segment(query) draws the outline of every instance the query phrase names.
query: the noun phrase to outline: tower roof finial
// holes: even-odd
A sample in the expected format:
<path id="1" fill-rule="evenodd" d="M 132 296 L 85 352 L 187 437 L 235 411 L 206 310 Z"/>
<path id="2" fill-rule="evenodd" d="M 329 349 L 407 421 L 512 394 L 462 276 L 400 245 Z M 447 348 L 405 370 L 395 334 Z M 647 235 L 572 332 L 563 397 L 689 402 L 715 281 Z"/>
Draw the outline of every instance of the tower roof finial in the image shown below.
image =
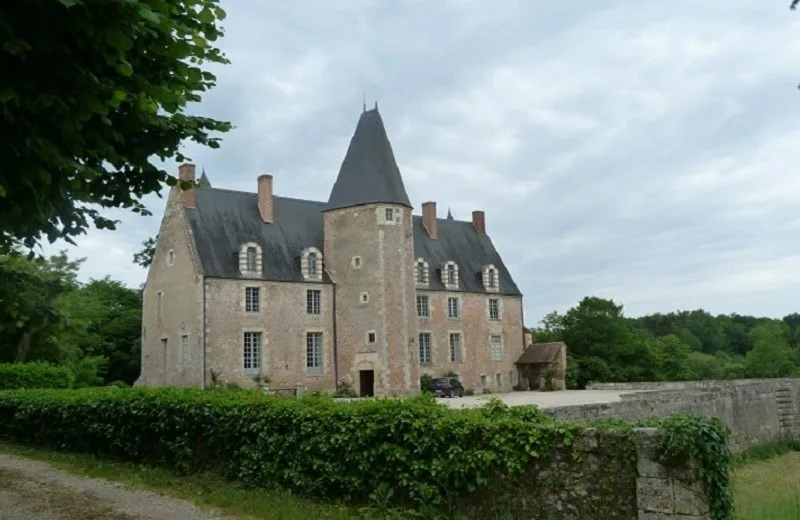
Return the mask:
<path id="1" fill-rule="evenodd" d="M 454 220 L 450 207 L 448 207 L 447 221 L 448 220 Z"/>

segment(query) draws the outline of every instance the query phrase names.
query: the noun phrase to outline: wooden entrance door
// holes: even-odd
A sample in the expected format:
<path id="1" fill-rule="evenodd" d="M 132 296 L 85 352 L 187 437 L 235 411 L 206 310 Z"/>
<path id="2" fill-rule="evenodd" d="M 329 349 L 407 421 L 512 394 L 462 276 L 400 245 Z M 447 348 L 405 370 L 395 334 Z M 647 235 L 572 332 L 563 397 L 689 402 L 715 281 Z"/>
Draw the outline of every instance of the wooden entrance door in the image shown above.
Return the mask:
<path id="1" fill-rule="evenodd" d="M 359 370 L 359 388 L 361 397 L 369 397 L 374 396 L 374 370 Z"/>

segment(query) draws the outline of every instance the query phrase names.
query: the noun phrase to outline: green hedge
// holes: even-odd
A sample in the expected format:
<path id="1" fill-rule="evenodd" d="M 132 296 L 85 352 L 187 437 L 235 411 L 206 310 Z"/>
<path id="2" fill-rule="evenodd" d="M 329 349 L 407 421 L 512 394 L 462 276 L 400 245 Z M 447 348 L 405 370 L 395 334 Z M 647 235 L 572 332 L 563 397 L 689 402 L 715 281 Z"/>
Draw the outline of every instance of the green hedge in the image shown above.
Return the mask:
<path id="1" fill-rule="evenodd" d="M 0 390 L 17 389 L 66 389 L 71 388 L 74 378 L 70 368 L 63 366 L 57 366 L 44 363 L 25 363 L 23 364 L 0 364 Z"/>
<path id="2" fill-rule="evenodd" d="M 364 501 L 377 489 L 391 489 L 401 504 L 444 509 L 459 501 L 478 512 L 487 496 L 496 517 L 499 498 L 527 502 L 526 518 L 548 518 L 542 506 L 526 497 L 546 497 L 545 491 L 564 487 L 558 478 L 545 481 L 537 468 L 571 472 L 572 477 L 585 479 L 578 507 L 594 513 L 600 505 L 619 508 L 620 494 L 634 494 L 624 499 L 635 508 L 636 453 L 630 438 L 609 426 L 614 435 L 600 436 L 602 460 L 588 474 L 569 469 L 580 460 L 583 426 L 554 421 L 534 407 L 508 407 L 496 401 L 478 409 L 454 411 L 436 403 L 432 398 L 360 400 L 342 404 L 321 396 L 296 399 L 277 398 L 250 391 L 215 392 L 189 389 L 132 389 L 104 388 L 68 391 L 46 390 L 0 392 L 0 436 L 19 442 L 137 462 L 164 465 L 183 471 L 212 470 L 250 485 L 280 487 L 315 497 Z M 689 445 L 725 443 L 725 434 L 681 439 Z M 681 458 L 680 450 L 671 450 L 670 458 Z M 617 514 L 608 514 L 602 518 L 618 518 Z"/>

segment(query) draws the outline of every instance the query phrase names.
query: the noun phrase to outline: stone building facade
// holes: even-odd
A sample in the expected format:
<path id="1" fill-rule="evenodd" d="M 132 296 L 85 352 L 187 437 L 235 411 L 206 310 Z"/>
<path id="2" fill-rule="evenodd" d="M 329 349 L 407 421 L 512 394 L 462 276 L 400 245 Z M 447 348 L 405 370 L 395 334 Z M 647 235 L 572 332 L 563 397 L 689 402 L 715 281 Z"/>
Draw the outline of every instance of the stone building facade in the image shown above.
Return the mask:
<path id="1" fill-rule="evenodd" d="M 272 175 L 258 176 L 256 194 L 213 188 L 204 174 L 192 190 L 171 190 L 147 279 L 143 307 L 142 372 L 137 385 L 206 386 L 223 380 L 247 387 L 266 377 L 273 389 L 307 388 L 330 391 L 345 383 L 361 395 L 404 395 L 418 392 L 420 375 L 426 373 L 436 376 L 455 371 L 467 389 L 509 391 L 518 379 L 514 363 L 523 351 L 522 296 L 486 232 L 485 213 L 474 211 L 470 222 L 438 217 L 435 202 L 422 203 L 422 215 L 415 215 L 377 107 L 362 113 L 327 203 L 275 196 Z M 179 167 L 179 178 L 195 182 L 195 165 L 185 164 Z"/>

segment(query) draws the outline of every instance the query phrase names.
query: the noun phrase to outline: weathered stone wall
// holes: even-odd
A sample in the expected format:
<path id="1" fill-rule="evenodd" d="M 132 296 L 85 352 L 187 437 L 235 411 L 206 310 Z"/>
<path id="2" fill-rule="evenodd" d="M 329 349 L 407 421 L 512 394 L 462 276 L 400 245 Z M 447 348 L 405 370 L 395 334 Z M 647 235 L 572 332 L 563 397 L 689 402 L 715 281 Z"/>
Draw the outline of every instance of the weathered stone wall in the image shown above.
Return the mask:
<path id="1" fill-rule="evenodd" d="M 201 386 L 201 314 L 200 310 L 202 279 L 185 212 L 193 210 L 184 208 L 184 194 L 177 188 L 172 188 L 168 197 L 152 262 L 149 268 L 143 299 L 141 372 L 136 384 L 140 386 L 159 386 L 164 385 L 187 386 Z M 161 317 L 158 316 L 158 294 L 161 293 Z M 184 356 L 183 347 L 186 341 L 186 351 Z"/>
<path id="2" fill-rule="evenodd" d="M 457 504 L 457 508 L 472 518 L 494 518 L 501 514 L 511 514 L 513 518 L 524 518 L 534 520 L 651 520 L 709 520 L 709 502 L 702 483 L 695 475 L 693 466 L 666 468 L 655 459 L 656 429 L 638 429 L 629 438 L 617 432 L 587 429 L 572 448 L 561 448 L 537 463 L 530 465 L 521 476 L 496 475 L 492 477 L 489 487 L 471 496 L 469 502 Z"/>
<path id="3" fill-rule="evenodd" d="M 472 294 L 455 291 L 449 292 L 417 289 L 417 294 L 429 296 L 429 318 L 418 318 L 419 332 L 431 332 L 431 363 L 421 365 L 421 372 L 436 377 L 450 371 L 457 373 L 464 386 L 479 391 L 487 389 L 493 392 L 509 392 L 516 382 L 517 372 L 514 363 L 523 351 L 522 310 L 522 298 L 492 294 Z M 463 363 L 450 362 L 449 332 L 457 332 L 462 334 Z M 492 335 L 501 335 L 502 360 L 497 362 L 491 360 L 490 339 Z M 447 317 L 447 299 L 452 296 L 460 297 L 460 317 L 456 319 Z M 489 320 L 488 306 L 489 298 L 498 298 L 500 305 L 500 320 Z"/>
<path id="4" fill-rule="evenodd" d="M 594 385 L 592 389 L 645 390 L 640 392 L 622 395 L 620 402 L 550 408 L 545 411 L 560 419 L 574 421 L 598 418 L 614 418 L 626 420 L 634 420 L 652 417 L 664 417 L 675 413 L 711 416 L 719 418 L 731 428 L 731 449 L 735 452 L 741 452 L 750 445 L 780 441 L 785 439 L 800 438 L 800 379 L 764 379 L 760 380 L 708 381 L 669 383 L 644 383 L 601 385 Z"/>
<path id="5" fill-rule="evenodd" d="M 206 279 L 206 364 L 208 372 L 214 370 L 222 380 L 234 382 L 244 387 L 254 386 L 253 376 L 246 375 L 244 369 L 243 337 L 245 332 L 262 332 L 261 374 L 269 376 L 271 389 L 292 389 L 300 385 L 309 389 L 328 390 L 335 388 L 333 345 L 333 288 L 330 284 L 269 282 L 261 280 Z M 321 374 L 309 374 L 306 368 L 306 336 L 307 332 L 323 332 L 323 369 Z M 259 312 L 245 312 L 245 291 L 246 287 L 259 287 L 261 300 Z M 321 290 L 321 309 L 318 315 L 309 315 L 306 311 L 306 291 L 312 289 Z"/>

